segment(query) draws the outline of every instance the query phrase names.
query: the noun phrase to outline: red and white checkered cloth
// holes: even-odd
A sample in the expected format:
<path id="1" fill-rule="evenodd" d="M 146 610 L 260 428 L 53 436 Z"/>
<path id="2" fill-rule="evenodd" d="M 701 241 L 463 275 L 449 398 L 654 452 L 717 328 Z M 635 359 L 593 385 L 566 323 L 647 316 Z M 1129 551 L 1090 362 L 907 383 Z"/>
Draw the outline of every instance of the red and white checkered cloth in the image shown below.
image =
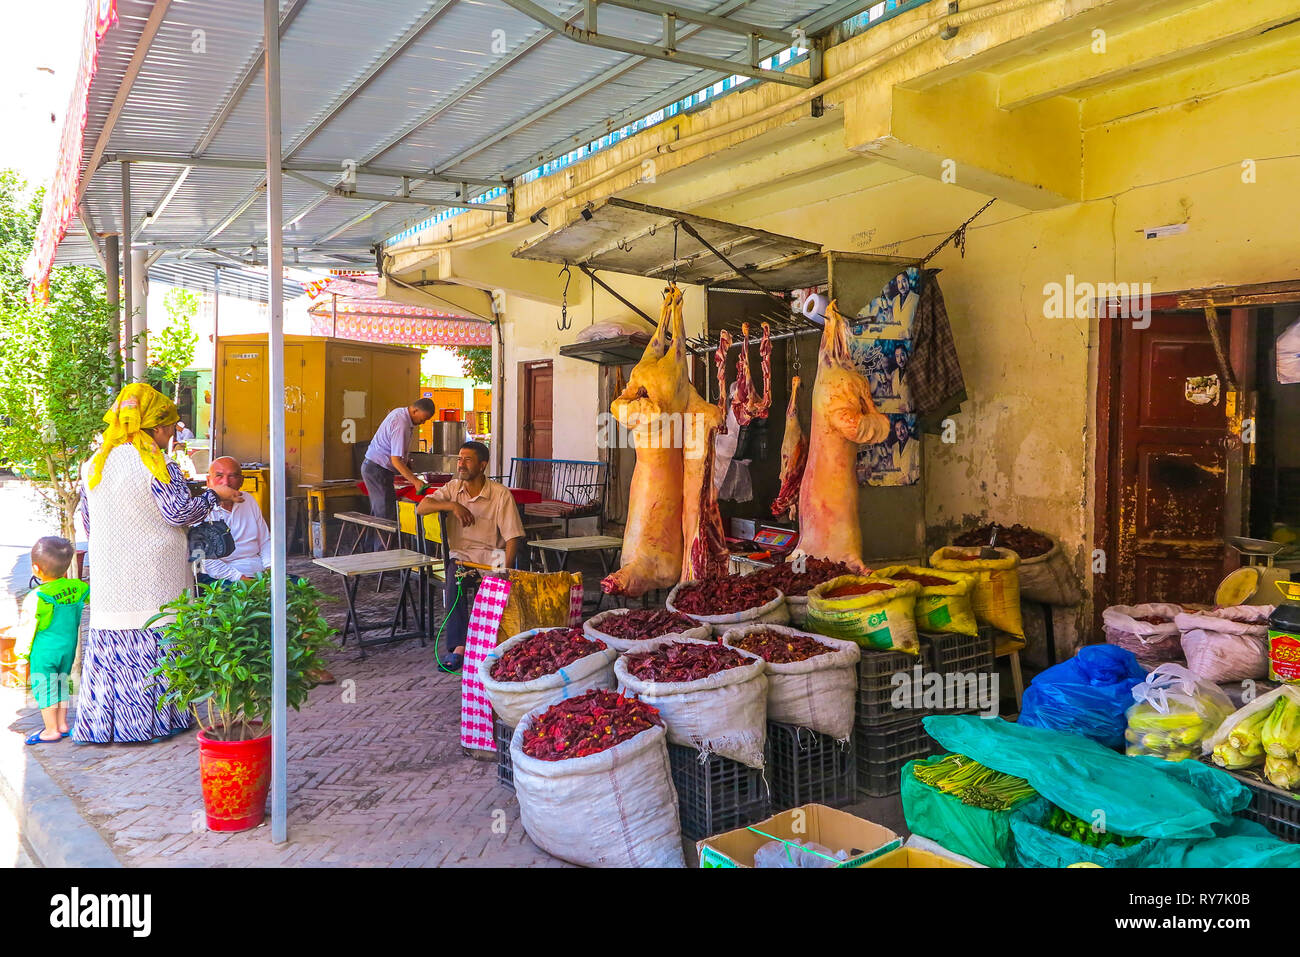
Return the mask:
<path id="1" fill-rule="evenodd" d="M 582 618 L 584 595 L 584 588 L 580 581 L 571 587 L 570 600 L 569 627 L 577 627 L 582 624 L 583 618 Z"/>
<path id="2" fill-rule="evenodd" d="M 484 576 L 479 586 L 469 620 L 462 671 L 461 742 L 465 748 L 495 751 L 492 723 L 492 707 L 478 676 L 481 664 L 496 647 L 498 628 L 506 607 L 511 585 L 507 579 Z"/>

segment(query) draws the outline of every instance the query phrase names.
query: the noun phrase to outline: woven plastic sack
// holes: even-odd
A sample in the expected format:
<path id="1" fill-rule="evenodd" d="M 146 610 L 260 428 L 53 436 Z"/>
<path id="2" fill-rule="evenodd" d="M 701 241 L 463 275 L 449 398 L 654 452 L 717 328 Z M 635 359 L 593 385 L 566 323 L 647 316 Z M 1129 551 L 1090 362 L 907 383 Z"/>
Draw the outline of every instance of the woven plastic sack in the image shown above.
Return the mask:
<path id="1" fill-rule="evenodd" d="M 767 720 L 809 729 L 846 742 L 851 735 L 854 721 L 857 685 L 856 665 L 861 656 L 860 648 L 853 642 L 772 625 L 751 625 L 727 630 L 720 639 L 726 645 L 752 631 L 767 631 L 811 637 L 832 650 L 802 661 L 785 663 L 764 662 L 768 681 Z"/>
<path id="2" fill-rule="evenodd" d="M 914 581 L 866 578 L 862 576 L 849 575 L 834 578 L 811 589 L 808 594 L 808 615 L 806 625 L 809 630 L 833 637 L 853 641 L 863 647 L 899 651 L 919 656 L 920 650 L 914 614 L 919 585 Z M 883 582 L 894 587 L 840 598 L 826 597 L 838 588 L 861 584 Z"/>
<path id="3" fill-rule="evenodd" d="M 1132 652 L 1112 645 L 1090 645 L 1082 648 L 1071 658 L 1047 669 L 1036 676 L 1024 693 L 1018 722 L 1022 725 L 1076 734 L 1111 748 L 1122 748 L 1126 723 L 1126 711 L 1132 704 L 1131 689 L 1146 677 Z"/>
<path id="4" fill-rule="evenodd" d="M 919 631 L 977 636 L 978 627 L 970 601 L 975 583 L 975 576 L 962 572 L 956 572 L 933 568 L 899 565 L 874 570 L 869 578 L 894 578 L 894 573 L 901 572 L 947 579 L 950 584 L 939 586 L 918 583 L 920 590 L 917 597 L 914 612 L 916 626 Z"/>
<path id="5" fill-rule="evenodd" d="M 505 575 L 511 584 L 508 600 L 498 630 L 498 644 L 529 629 L 566 626 L 571 624 L 572 595 L 575 589 L 580 591 L 583 586 L 582 574 L 569 572 L 537 573 L 511 569 Z"/>
<path id="6" fill-rule="evenodd" d="M 593 616 L 581 625 L 587 637 L 605 642 L 607 646 L 619 653 L 625 652 L 637 642 L 607 634 L 600 628 L 603 622 L 614 616 L 626 614 L 630 609 L 612 609 Z M 689 628 L 677 633 L 684 637 L 708 640 L 712 633 L 712 626 L 704 623 L 693 628 Z"/>
<path id="7" fill-rule="evenodd" d="M 981 547 L 946 546 L 933 553 L 930 563 L 934 568 L 973 574 L 976 580 L 971 600 L 977 622 L 988 624 L 998 630 L 1018 638 L 1025 639 L 1020 606 L 1020 591 L 1018 569 L 1021 560 L 1015 552 L 1004 548 L 995 548 L 998 558 L 980 559 Z"/>
<path id="8" fill-rule="evenodd" d="M 1133 606 L 1116 605 L 1107 608 L 1102 612 L 1103 630 L 1107 642 L 1130 651 L 1138 658 L 1139 662 L 1153 666 L 1164 662 L 1180 660 L 1183 655 L 1180 630 L 1174 619 L 1185 610 L 1180 605 L 1169 603 L 1146 603 Z M 1149 617 L 1164 618 L 1165 622 L 1148 622 L 1137 619 Z"/>
<path id="9" fill-rule="evenodd" d="M 1132 689 L 1134 704 L 1127 712 L 1126 749 L 1129 755 L 1153 755 L 1173 762 L 1199 756 L 1204 739 L 1211 737 L 1234 710 L 1231 700 L 1216 684 L 1200 679 L 1189 669 L 1175 663 L 1167 663 L 1158 667 Z"/>
<path id="10" fill-rule="evenodd" d="M 1031 558 L 1021 557 L 1018 571 L 1020 595 L 1022 600 L 1039 602 L 1050 605 L 1067 607 L 1077 605 L 1082 599 L 1082 594 L 1072 565 L 1058 542 L 1052 538 L 1052 547 L 1047 553 Z"/>
<path id="11" fill-rule="evenodd" d="M 1010 811 L 994 811 L 965 804 L 958 798 L 928 786 L 914 776 L 915 765 L 929 765 L 943 760 L 945 754 L 907 763 L 901 771 L 900 790 L 905 819 L 909 831 L 935 841 L 948 850 L 991 868 L 1014 867 L 1015 857 L 1012 821 L 1044 806 L 1041 798 L 1035 798 Z"/>
<path id="12" fill-rule="evenodd" d="M 684 867 L 677 796 L 671 776 L 664 728 L 653 727 L 613 747 L 592 755 L 558 761 L 545 761 L 527 756 L 522 749 L 523 735 L 545 708 L 539 708 L 522 717 L 510 745 L 514 787 L 524 829 L 535 844 L 551 855 L 585 867 Z"/>
<path id="13" fill-rule="evenodd" d="M 508 682 L 492 679 L 490 669 L 507 651 L 539 632 L 555 629 L 536 628 L 512 637 L 498 646 L 479 664 L 479 678 L 495 712 L 507 726 L 517 727 L 519 720 L 528 712 L 595 689 L 611 689 L 616 685 L 612 667 L 617 653 L 610 647 L 579 659 L 551 674 L 523 682 Z"/>
<path id="14" fill-rule="evenodd" d="M 1214 683 L 1264 678 L 1268 672 L 1268 618 L 1276 606 L 1270 605 L 1240 605 L 1219 608 L 1193 613 L 1181 613 L 1175 617 L 1175 625 L 1181 630 L 1181 645 L 1189 669 L 1198 676 Z"/>
<path id="15" fill-rule="evenodd" d="M 615 661 L 615 674 L 620 692 L 631 694 L 659 709 L 671 743 L 695 748 L 704 753 L 714 753 L 758 769 L 763 769 L 766 734 L 767 685 L 764 660 L 737 648 L 738 653 L 750 659 L 752 663 L 727 669 L 696 681 L 667 683 L 642 681 L 628 673 L 625 656 Z M 664 637 L 636 643 L 634 651 L 651 651 L 674 640 L 707 645 L 713 642 L 675 637 Z"/>
<path id="16" fill-rule="evenodd" d="M 784 595 L 778 588 L 777 597 L 760 606 L 734 613 L 719 615 L 706 615 L 681 612 L 700 622 L 708 624 L 714 633 L 720 633 L 728 627 L 763 622 L 781 625 L 789 624 L 790 618 Z M 680 582 L 670 591 L 665 603 L 668 610 L 676 612 L 681 611 L 675 605 L 674 601 L 680 589 L 691 582 Z"/>

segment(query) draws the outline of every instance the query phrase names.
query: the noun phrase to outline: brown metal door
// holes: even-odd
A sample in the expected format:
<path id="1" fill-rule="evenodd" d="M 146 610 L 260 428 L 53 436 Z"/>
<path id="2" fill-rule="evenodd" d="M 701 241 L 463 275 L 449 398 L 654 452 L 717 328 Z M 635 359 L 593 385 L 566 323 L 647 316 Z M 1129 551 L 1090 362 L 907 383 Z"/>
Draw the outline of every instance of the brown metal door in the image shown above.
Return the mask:
<path id="1" fill-rule="evenodd" d="M 523 457 L 541 459 L 552 459 L 553 393 L 553 366 L 551 361 L 530 363 L 525 368 L 525 410 L 521 424 Z"/>
<path id="2" fill-rule="evenodd" d="M 1111 511 L 1118 553 L 1115 557 L 1116 600 L 1123 604 L 1152 601 L 1209 602 L 1224 570 L 1225 499 L 1229 461 L 1228 385 L 1223 379 L 1204 316 L 1196 313 L 1154 313 L 1150 327 L 1142 331 L 1126 327 L 1122 333 L 1119 400 L 1111 413 L 1119 416 L 1118 457 Z M 1209 397 L 1217 379 L 1218 397 Z"/>

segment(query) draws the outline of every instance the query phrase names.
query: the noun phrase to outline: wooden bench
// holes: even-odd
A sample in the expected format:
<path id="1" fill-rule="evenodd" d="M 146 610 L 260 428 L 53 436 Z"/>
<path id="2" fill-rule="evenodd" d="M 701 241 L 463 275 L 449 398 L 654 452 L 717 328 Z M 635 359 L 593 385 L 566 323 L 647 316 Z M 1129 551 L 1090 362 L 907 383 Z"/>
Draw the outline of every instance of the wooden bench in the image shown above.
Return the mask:
<path id="1" fill-rule="evenodd" d="M 605 504 L 608 488 L 608 469 L 606 463 L 597 461 L 523 458 L 513 457 L 506 483 L 511 489 L 530 489 L 541 495 L 541 501 L 524 505 L 522 510 L 524 517 L 561 523 L 563 537 L 569 537 L 569 523 L 575 519 L 593 517 L 597 519 L 598 531 L 603 534 Z"/>

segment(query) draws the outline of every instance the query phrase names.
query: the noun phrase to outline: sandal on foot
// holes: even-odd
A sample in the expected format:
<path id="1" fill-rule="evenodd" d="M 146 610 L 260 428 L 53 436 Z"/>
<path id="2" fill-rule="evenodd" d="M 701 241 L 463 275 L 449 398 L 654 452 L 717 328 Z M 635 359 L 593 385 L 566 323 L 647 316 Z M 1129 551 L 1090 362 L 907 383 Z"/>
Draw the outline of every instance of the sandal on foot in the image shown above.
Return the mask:
<path id="1" fill-rule="evenodd" d="M 42 731 L 37 731 L 25 739 L 26 745 L 36 745 L 50 743 L 55 743 L 63 738 L 61 736 L 54 739 L 45 739 L 41 737 Z"/>

